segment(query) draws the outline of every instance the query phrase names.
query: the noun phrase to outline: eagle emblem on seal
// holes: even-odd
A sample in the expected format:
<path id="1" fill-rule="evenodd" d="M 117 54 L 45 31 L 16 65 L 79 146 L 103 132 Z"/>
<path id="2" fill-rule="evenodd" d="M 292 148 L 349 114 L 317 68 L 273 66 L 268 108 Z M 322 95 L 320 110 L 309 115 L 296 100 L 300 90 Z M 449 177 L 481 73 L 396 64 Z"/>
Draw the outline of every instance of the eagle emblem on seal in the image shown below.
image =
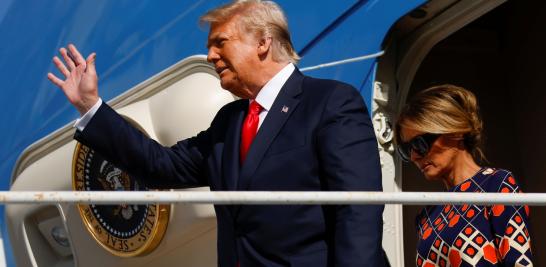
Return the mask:
<path id="1" fill-rule="evenodd" d="M 130 257 L 144 255 L 154 250 L 160 242 L 166 230 L 169 213 L 169 205 L 149 204 L 143 205 L 120 203 L 116 205 L 79 204 L 78 208 L 83 222 L 91 236 L 104 248 L 115 255 L 122 257 Z M 109 162 L 92 149 L 78 142 L 74 153 L 73 164 L 73 189 L 79 191 L 144 191 L 149 190 L 145 186 L 141 186 L 137 180 L 132 178 L 129 174 Z"/>

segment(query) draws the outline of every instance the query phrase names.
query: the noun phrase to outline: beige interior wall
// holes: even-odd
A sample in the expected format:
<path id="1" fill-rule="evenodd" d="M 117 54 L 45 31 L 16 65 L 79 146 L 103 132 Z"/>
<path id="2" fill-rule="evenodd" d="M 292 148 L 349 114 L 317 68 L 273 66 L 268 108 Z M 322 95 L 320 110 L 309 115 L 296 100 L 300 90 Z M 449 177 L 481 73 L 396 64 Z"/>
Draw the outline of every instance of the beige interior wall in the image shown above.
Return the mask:
<path id="1" fill-rule="evenodd" d="M 410 91 L 410 97 L 418 90 L 434 85 L 448 83 L 459 85 L 472 90 L 478 97 L 484 121 L 486 141 L 485 152 L 489 162 L 484 165 L 508 169 L 514 172 L 525 192 L 546 192 L 546 87 L 546 50 L 546 37 L 544 30 L 546 23 L 546 1 L 509 1 L 452 35 L 434 47 L 426 57 L 416 75 Z M 546 228 L 540 226 L 546 224 L 546 207 L 532 207 L 531 212 L 531 223 L 533 238 L 533 249 L 538 266 L 546 265 L 546 240 L 540 237 L 546 236 Z M 414 206 L 404 206 L 404 232 L 405 266 L 415 266 L 415 216 L 422 207 Z M 427 182 L 414 166 L 405 163 L 403 170 L 403 191 L 444 191 L 442 184 Z"/>

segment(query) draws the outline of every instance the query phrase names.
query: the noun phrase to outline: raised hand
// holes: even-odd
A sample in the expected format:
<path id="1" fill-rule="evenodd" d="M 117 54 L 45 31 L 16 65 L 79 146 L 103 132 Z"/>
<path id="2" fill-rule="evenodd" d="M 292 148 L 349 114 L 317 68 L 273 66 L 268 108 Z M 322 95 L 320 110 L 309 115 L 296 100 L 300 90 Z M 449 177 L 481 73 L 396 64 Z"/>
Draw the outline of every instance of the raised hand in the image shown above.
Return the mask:
<path id="1" fill-rule="evenodd" d="M 91 53 L 85 60 L 74 45 L 70 44 L 68 46 L 68 50 L 64 47 L 60 49 L 60 53 L 64 60 L 64 64 L 56 55 L 53 59 L 53 62 L 58 69 L 64 76 L 65 80 L 60 79 L 51 73 L 47 74 L 48 79 L 62 90 L 72 105 L 74 105 L 81 115 L 85 114 L 99 99 L 98 92 L 98 77 L 96 73 L 95 63 L 96 53 Z"/>

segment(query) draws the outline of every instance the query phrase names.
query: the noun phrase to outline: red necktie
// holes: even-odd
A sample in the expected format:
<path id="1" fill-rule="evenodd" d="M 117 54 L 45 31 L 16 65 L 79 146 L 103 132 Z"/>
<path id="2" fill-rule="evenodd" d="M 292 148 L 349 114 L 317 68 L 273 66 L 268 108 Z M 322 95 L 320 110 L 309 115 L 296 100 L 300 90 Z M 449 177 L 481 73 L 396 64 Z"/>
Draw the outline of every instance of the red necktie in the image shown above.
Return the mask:
<path id="1" fill-rule="evenodd" d="M 256 101 L 252 101 L 249 106 L 248 112 L 246 117 L 243 123 L 242 130 L 240 152 L 240 162 L 243 163 L 245 159 L 248 152 L 250 146 L 256 134 L 258 129 L 259 119 L 259 113 L 261 112 L 262 108 Z"/>

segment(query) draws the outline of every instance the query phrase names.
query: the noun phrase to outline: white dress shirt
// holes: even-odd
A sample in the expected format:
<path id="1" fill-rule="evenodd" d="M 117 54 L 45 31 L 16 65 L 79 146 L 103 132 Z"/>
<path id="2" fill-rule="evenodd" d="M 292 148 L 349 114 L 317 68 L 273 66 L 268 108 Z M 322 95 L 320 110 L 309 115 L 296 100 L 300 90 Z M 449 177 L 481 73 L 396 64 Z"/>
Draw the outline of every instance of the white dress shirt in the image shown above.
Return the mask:
<path id="1" fill-rule="evenodd" d="M 281 89 L 296 68 L 292 63 L 290 63 L 282 69 L 270 80 L 265 84 L 258 94 L 255 100 L 248 100 L 251 101 L 257 101 L 263 108 L 259 115 L 259 121 L 258 130 L 266 117 L 273 104 L 273 103 Z M 83 131 L 86 126 L 99 108 L 103 101 L 99 97 L 99 99 L 90 110 L 87 111 L 81 118 L 77 119 L 74 125 L 79 131 Z"/>
<path id="2" fill-rule="evenodd" d="M 265 84 L 258 94 L 254 100 L 249 100 L 250 102 L 257 101 L 263 108 L 259 115 L 259 122 L 258 129 L 260 128 L 281 89 L 284 85 L 295 69 L 295 66 L 291 63 L 289 63 L 270 80 Z"/>
<path id="3" fill-rule="evenodd" d="M 99 100 L 93 105 L 91 109 L 86 112 L 83 116 L 75 121 L 74 127 L 78 129 L 79 131 L 83 131 L 85 127 L 89 122 L 99 108 L 103 101 L 100 97 Z"/>

